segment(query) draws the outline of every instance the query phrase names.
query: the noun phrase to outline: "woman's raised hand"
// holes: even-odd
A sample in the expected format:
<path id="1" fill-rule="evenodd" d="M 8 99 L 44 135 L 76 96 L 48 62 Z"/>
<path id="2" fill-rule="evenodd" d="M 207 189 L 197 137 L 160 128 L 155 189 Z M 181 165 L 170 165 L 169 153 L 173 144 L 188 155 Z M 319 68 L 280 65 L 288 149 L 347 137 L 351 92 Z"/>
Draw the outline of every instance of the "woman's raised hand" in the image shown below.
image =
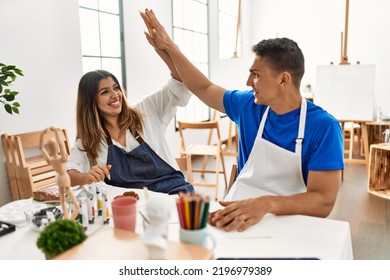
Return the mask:
<path id="1" fill-rule="evenodd" d="M 160 23 L 157 19 L 153 11 L 151 10 L 145 9 L 144 13 L 140 11 L 140 14 L 143 19 L 148 30 L 148 32 L 144 32 L 146 37 L 148 41 L 154 48 L 158 49 L 165 50 L 170 47 L 175 45 L 171 38 L 169 36 L 165 29 Z"/>

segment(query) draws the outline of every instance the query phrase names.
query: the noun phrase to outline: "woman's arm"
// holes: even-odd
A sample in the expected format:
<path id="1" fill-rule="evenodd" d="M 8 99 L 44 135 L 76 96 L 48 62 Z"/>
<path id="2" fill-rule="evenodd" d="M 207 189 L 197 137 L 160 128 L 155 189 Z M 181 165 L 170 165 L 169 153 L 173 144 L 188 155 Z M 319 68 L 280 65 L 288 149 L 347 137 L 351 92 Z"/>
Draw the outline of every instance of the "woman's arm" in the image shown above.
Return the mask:
<path id="1" fill-rule="evenodd" d="M 98 165 L 93 166 L 87 173 L 83 173 L 77 170 L 73 169 L 68 170 L 67 172 L 71 179 L 71 186 L 81 185 L 85 185 L 90 184 L 101 181 L 105 181 L 104 180 L 106 176 L 109 180 L 110 179 L 110 175 L 109 170 L 111 169 L 111 165 L 106 165 L 108 166 L 96 164 Z"/>
<path id="2" fill-rule="evenodd" d="M 141 15 L 149 31 L 145 33 L 146 37 L 150 44 L 154 47 L 164 51 L 168 54 L 183 82 L 191 92 L 192 92 L 206 104 L 211 107 L 221 112 L 225 112 L 223 104 L 223 96 L 226 91 L 227 90 L 213 83 L 194 66 L 173 42 L 164 28 L 159 22 L 153 12 L 153 11 L 145 9 L 145 12 L 140 12 Z"/>
<path id="3" fill-rule="evenodd" d="M 182 81 L 179 74 L 176 69 L 174 64 L 171 58 L 168 53 L 164 50 L 160 49 L 152 38 L 147 36 L 147 38 L 149 42 L 154 48 L 157 53 L 166 64 L 171 72 L 172 77 L 179 81 Z M 152 27 L 148 19 L 149 18 L 144 17 L 143 13 L 141 11 L 140 13 L 148 29 L 148 32 L 151 32 L 152 28 Z M 145 35 L 147 34 L 145 31 Z"/>
<path id="4" fill-rule="evenodd" d="M 171 73 L 171 76 L 178 81 L 182 82 L 182 80 L 179 74 L 176 69 L 174 64 L 172 60 L 167 52 L 159 49 L 155 49 L 155 50 L 157 53 L 167 65 Z"/>
<path id="5" fill-rule="evenodd" d="M 70 155 L 67 162 L 67 172 L 71 179 L 71 186 L 84 185 L 104 180 L 105 177 L 111 178 L 110 177 L 109 169 L 110 170 L 112 166 L 107 166 L 103 163 L 106 161 L 102 162 L 97 159 L 100 164 L 96 164 L 91 167 L 92 165 L 87 156 L 87 154 L 83 147 L 81 140 L 77 138 L 77 140 L 71 151 Z M 106 154 L 102 156 L 106 160 L 107 155 Z M 104 150 L 99 152 L 104 154 Z"/>

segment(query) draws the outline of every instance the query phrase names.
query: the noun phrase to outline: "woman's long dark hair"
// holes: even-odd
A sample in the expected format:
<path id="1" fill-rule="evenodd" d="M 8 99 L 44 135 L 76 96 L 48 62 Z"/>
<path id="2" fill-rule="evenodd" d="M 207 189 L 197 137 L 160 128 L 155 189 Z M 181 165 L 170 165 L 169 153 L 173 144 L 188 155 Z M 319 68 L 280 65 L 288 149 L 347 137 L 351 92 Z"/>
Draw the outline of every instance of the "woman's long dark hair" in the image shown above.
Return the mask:
<path id="1" fill-rule="evenodd" d="M 97 105 L 97 97 L 100 80 L 111 77 L 119 86 L 117 78 L 110 72 L 103 70 L 96 70 L 84 74 L 79 83 L 77 101 L 77 138 L 80 138 L 86 152 L 90 161 L 95 162 L 98 156 L 99 144 L 101 140 L 107 137 L 106 131 L 104 127 L 105 121 L 100 112 Z M 134 108 L 128 105 L 126 97 L 122 88 L 121 87 L 122 97 L 122 110 L 118 117 L 118 125 L 122 131 L 129 129 L 133 135 L 137 132 L 142 133 L 142 123 L 143 119 L 141 113 Z"/>

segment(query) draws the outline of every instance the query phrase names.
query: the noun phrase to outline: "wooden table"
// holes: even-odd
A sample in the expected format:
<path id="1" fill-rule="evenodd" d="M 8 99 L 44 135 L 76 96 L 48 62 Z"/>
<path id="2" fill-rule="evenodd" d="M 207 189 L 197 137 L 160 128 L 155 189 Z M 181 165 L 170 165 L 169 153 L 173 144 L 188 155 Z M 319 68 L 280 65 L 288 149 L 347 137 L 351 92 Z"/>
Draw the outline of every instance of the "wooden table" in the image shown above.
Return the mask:
<path id="1" fill-rule="evenodd" d="M 385 129 L 390 128 L 390 121 L 383 121 L 361 120 L 353 120 L 341 119 L 339 121 L 341 125 L 343 133 L 343 138 L 345 134 L 345 126 L 344 128 L 345 123 L 349 122 L 360 125 L 362 139 L 363 151 L 363 159 L 358 159 L 353 157 L 353 147 L 354 129 L 351 129 L 351 136 L 350 134 L 351 139 L 349 153 L 349 157 L 345 159 L 345 163 L 351 163 L 366 164 L 368 167 L 369 159 L 370 145 L 374 144 L 383 143 L 384 141 L 384 137 L 383 133 Z"/>
<path id="2" fill-rule="evenodd" d="M 321 218 L 299 215 L 275 216 L 270 214 L 266 215 L 263 220 L 243 232 L 229 232 L 209 226 L 208 231 L 216 241 L 216 248 L 212 251 L 193 245 L 180 243 L 179 220 L 175 203 L 175 197 L 160 193 L 149 192 L 150 198 L 170 199 L 171 207 L 171 216 L 168 227 L 169 248 L 167 252 L 167 258 L 173 259 L 248 258 L 317 258 L 325 260 L 353 259 L 353 254 L 350 227 L 347 222 L 325 218 Z M 147 252 L 143 244 L 139 241 L 139 237 L 143 232 L 142 219 L 138 211 L 136 234 L 128 234 L 115 230 L 111 218 L 109 225 L 100 225 L 95 221 L 96 228 L 89 227 L 87 231 L 89 238 L 82 244 L 58 257 L 58 259 L 143 259 L 147 257 Z M 45 260 L 44 254 L 37 248 L 36 243 L 39 233 L 26 226 L 20 225 L 15 231 L 0 238 L 0 260 L 24 260 Z M 125 189 L 111 186 L 106 186 L 109 201 L 130 189 Z M 140 197 L 137 203 L 137 209 L 142 212 L 147 203 L 143 190 L 133 189 Z M 212 202 L 209 210 L 214 211 L 222 207 L 218 202 Z M 0 208 L 0 212 L 10 207 L 19 202 L 14 202 Z"/>
<path id="3" fill-rule="evenodd" d="M 141 239 L 139 234 L 133 233 L 132 232 L 114 228 L 108 225 L 106 225 L 90 236 L 87 240 L 82 243 L 63 253 L 55 258 L 57 260 L 102 260 L 147 260 L 149 257 L 147 248 Z M 201 246 L 180 242 L 168 241 L 166 255 L 166 260 L 208 260 L 213 259 L 213 251 Z"/>

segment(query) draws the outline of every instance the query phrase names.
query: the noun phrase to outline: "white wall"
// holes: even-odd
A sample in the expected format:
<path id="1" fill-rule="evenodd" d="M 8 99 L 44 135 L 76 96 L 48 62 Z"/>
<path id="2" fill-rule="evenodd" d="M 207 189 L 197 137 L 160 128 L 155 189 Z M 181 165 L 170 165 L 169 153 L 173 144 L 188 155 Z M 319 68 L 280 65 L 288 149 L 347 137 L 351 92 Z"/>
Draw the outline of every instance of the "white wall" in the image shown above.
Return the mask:
<path id="1" fill-rule="evenodd" d="M 345 10 L 346 1 L 338 0 L 296 0 L 292 1 L 280 0 L 252 0 L 249 17 L 251 18 L 250 30 L 253 44 L 263 38 L 276 37 L 288 37 L 295 40 L 300 46 L 305 56 L 306 64 L 306 72 L 302 82 L 303 86 L 308 83 L 312 84 L 315 94 L 316 74 L 316 65 L 329 65 L 331 61 L 336 64 L 340 64 L 341 42 L 341 34 L 344 30 Z M 390 1 L 384 0 L 349 0 L 348 58 L 351 65 L 359 61 L 363 64 L 376 64 L 375 103 L 381 107 L 385 113 L 390 114 L 390 98 L 387 77 L 390 70 L 390 40 L 388 36 L 390 29 L 390 18 L 388 14 L 390 7 Z"/>
<path id="2" fill-rule="evenodd" d="M 0 24 L 3 28 L 0 46 L 0 62 L 17 65 L 24 71 L 25 77 L 18 79 L 14 88 L 20 92 L 18 99 L 22 105 L 20 115 L 10 116 L 0 108 L 0 133 L 19 133 L 46 128 L 51 125 L 68 128 L 72 144 L 75 136 L 75 108 L 77 85 L 82 74 L 81 49 L 77 0 L 0 0 Z M 306 60 L 306 72 L 302 84 L 311 83 L 315 91 L 316 68 L 318 64 L 340 63 L 340 34 L 344 29 L 345 0 L 251 0 L 243 1 L 242 31 L 243 45 L 243 58 L 236 60 L 221 60 L 217 58 L 218 41 L 217 28 L 217 0 L 210 0 L 210 78 L 226 88 L 246 89 L 246 79 L 253 57 L 250 47 L 262 39 L 278 36 L 285 36 L 296 40 L 304 52 Z M 386 82 L 387 75 L 390 71 L 390 41 L 387 36 L 390 26 L 390 18 L 386 14 L 390 9 L 390 0 L 350 0 L 350 10 L 348 55 L 351 63 L 360 60 L 362 64 L 376 64 L 376 102 L 380 103 L 385 113 L 390 113 L 390 99 Z M 162 86 L 169 76 L 168 70 L 148 44 L 143 34 L 144 24 L 137 11 L 148 7 L 154 10 L 168 31 L 171 32 L 172 18 L 171 0 L 146 0 L 140 1 L 124 0 L 125 34 L 127 73 L 127 87 L 129 100 L 133 102 Z M 0 148 L 0 206 L 11 199 L 3 152 Z M 167 136 L 173 153 L 178 154 L 178 138 L 171 123 Z M 222 126 L 226 126 L 227 118 L 222 121 Z"/>
<path id="3" fill-rule="evenodd" d="M 6 64 L 17 65 L 24 73 L 24 77 L 18 78 L 15 83 L 14 89 L 20 92 L 16 99 L 21 104 L 20 115 L 9 115 L 0 107 L 0 133 L 12 134 L 44 129 L 50 126 L 63 127 L 68 129 L 71 142 L 75 139 L 75 107 L 78 81 L 82 73 L 80 35 L 78 9 L 78 0 L 59 1 L 45 0 L 0 0 L 0 24 L 1 28 L 0 61 Z M 3 149 L 0 147 L 0 206 L 11 200 L 11 196 L 5 164 Z"/>
<path id="4" fill-rule="evenodd" d="M 166 83 L 170 76 L 169 70 L 165 63 L 161 60 L 153 48 L 147 41 L 143 31 L 147 30 L 143 21 L 139 14 L 140 9 L 142 11 L 146 8 L 153 9 L 159 19 L 164 25 L 167 31 L 172 35 L 172 11 L 171 0 L 146 0 L 142 1 L 124 0 L 123 4 L 125 23 L 125 45 L 127 89 L 128 98 L 130 102 L 134 102 L 147 95 L 159 89 Z M 179 152 L 179 140 L 175 131 L 173 120 L 167 130 L 166 136 L 172 153 L 177 156 Z"/>

